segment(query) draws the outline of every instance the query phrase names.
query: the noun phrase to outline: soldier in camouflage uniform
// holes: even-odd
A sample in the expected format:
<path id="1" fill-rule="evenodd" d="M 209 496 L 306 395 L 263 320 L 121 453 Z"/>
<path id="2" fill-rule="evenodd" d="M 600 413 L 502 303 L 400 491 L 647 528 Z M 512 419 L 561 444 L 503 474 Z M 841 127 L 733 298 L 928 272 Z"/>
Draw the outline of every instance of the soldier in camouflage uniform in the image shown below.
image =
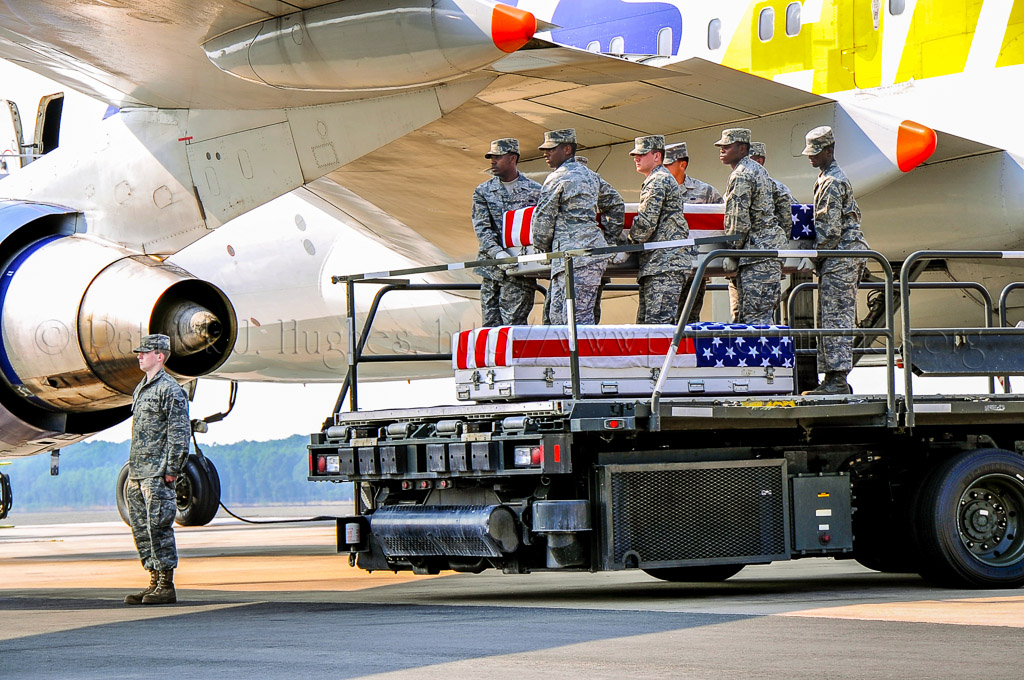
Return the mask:
<path id="1" fill-rule="evenodd" d="M 597 205 L 599 214 L 599 223 L 609 245 L 625 245 L 626 241 L 623 233 L 625 214 L 625 204 L 619 192 L 606 181 L 595 171 L 589 168 L 589 161 L 586 157 L 577 155 L 575 160 L 597 176 L 599 184 Z M 601 315 L 601 303 L 603 295 L 604 285 L 610 281 L 604 276 L 595 296 L 594 319 L 595 324 L 600 323 Z M 622 264 L 628 260 L 628 253 L 619 253 L 609 258 L 609 263 Z"/>
<path id="2" fill-rule="evenodd" d="M 785 248 L 788 240 L 774 213 L 773 185 L 765 169 L 749 158 L 750 131 L 741 127 L 723 130 L 722 138 L 714 144 L 719 147 L 721 161 L 733 168 L 725 194 L 725 235 L 741 235 L 741 239 L 729 247 L 744 249 L 780 250 Z M 736 322 L 748 324 L 770 324 L 781 295 L 781 261 L 771 258 L 747 258 L 739 257 L 735 282 L 738 292 L 738 306 Z M 736 263 L 729 257 L 724 265 L 728 270 Z"/>
<path id="3" fill-rule="evenodd" d="M 820 171 L 814 186 L 815 250 L 865 250 L 869 248 L 860 229 L 861 214 L 853 193 L 852 185 L 835 161 L 835 141 L 832 129 L 825 125 L 807 132 L 803 154 L 808 156 L 810 164 Z M 818 328 L 855 328 L 857 293 L 866 258 L 822 258 L 816 263 L 819 279 Z M 825 375 L 818 387 L 803 394 L 852 394 L 847 377 L 853 365 L 852 356 L 853 337 L 825 337 L 820 341 L 817 359 L 818 371 Z"/>
<path id="4" fill-rule="evenodd" d="M 684 204 L 719 204 L 724 202 L 722 196 L 713 186 L 687 174 L 689 161 L 686 142 L 666 145 L 664 165 L 678 182 Z M 699 323 L 706 293 L 707 280 L 702 278 L 696 296 L 695 302 L 687 323 Z M 692 266 L 683 285 L 683 292 L 680 298 L 681 306 L 685 301 L 687 293 L 691 287 L 697 264 L 698 247 L 694 245 L 691 249 Z"/>
<path id="5" fill-rule="evenodd" d="M 796 202 L 791 192 L 785 184 L 773 177 L 768 177 L 773 185 L 773 202 L 775 214 L 779 225 L 784 231 L 791 230 L 793 222 L 792 204 Z M 766 145 L 761 142 L 752 142 L 750 146 L 749 157 L 763 167 L 766 161 Z"/>
<path id="6" fill-rule="evenodd" d="M 596 219 L 599 184 L 596 174 L 574 160 L 577 147 L 575 129 L 565 129 L 546 132 L 544 142 L 539 148 L 544 152 L 545 160 L 554 170 L 545 180 L 533 219 L 534 245 L 541 251 L 553 252 L 573 249 L 604 247 L 608 243 Z M 579 257 L 573 259 L 576 320 L 579 324 L 595 324 L 594 311 L 596 296 L 608 259 L 606 255 Z M 565 268 L 563 258 L 552 261 L 549 312 L 549 322 L 553 324 L 567 324 Z"/>
<path id="7" fill-rule="evenodd" d="M 629 233 L 629 239 L 635 243 L 643 243 L 687 239 L 689 235 L 689 228 L 683 213 L 683 195 L 676 180 L 664 166 L 664 137 L 660 135 L 636 137 L 634 149 L 630 151 L 638 172 L 645 175 L 641 188 L 638 212 Z M 691 267 L 692 258 L 689 247 L 679 247 L 640 252 L 638 274 L 639 300 L 636 324 L 669 324 L 677 322 L 684 282 Z"/>
<path id="8" fill-rule="evenodd" d="M 162 369 L 170 354 L 170 340 L 167 335 L 154 334 L 144 336 L 136 350 L 140 368 L 146 375 L 134 391 L 132 436 L 129 458 L 129 474 L 125 495 L 133 535 L 142 564 L 151 574 L 151 585 L 139 593 L 125 596 L 126 604 L 164 604 L 177 602 L 173 581 L 173 570 L 178 566 L 173 527 L 176 511 L 175 481 L 181 472 L 188 454 L 188 441 L 191 434 L 187 400 L 184 390 Z"/>
<path id="9" fill-rule="evenodd" d="M 492 177 L 475 188 L 472 204 L 472 221 L 479 243 L 479 259 L 494 259 L 523 254 L 524 249 L 512 254 L 504 249 L 503 224 L 505 212 L 537 204 L 541 185 L 518 172 L 517 165 L 520 154 L 519 140 L 512 138 L 493 140 L 485 158 L 490 159 Z M 487 327 L 506 325 L 526 325 L 534 303 L 535 289 L 532 280 L 518 276 L 509 276 L 504 269 L 514 269 L 515 265 L 477 267 L 474 271 L 482 277 L 481 295 L 482 326 Z"/>

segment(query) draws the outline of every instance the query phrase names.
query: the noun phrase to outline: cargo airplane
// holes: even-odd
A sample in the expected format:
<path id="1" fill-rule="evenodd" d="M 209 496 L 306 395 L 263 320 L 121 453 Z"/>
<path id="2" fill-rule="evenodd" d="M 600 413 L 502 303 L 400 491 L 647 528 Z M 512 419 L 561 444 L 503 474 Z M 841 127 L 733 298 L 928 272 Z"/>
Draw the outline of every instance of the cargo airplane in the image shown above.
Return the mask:
<path id="1" fill-rule="evenodd" d="M 42 102 L 31 161 L 0 182 L 0 324 L 0 459 L 55 450 L 127 418 L 138 371 L 132 349 L 142 333 L 165 332 L 173 338 L 172 372 L 183 383 L 201 376 L 268 381 L 337 381 L 345 363 L 344 306 L 330 274 L 468 258 L 477 250 L 468 219 L 471 188 L 486 178 L 480 156 L 489 139 L 513 135 L 524 141 L 523 169 L 540 177 L 545 169 L 533 145 L 545 129 L 575 127 L 593 165 L 628 198 L 635 198 L 639 183 L 625 155 L 634 136 L 656 132 L 689 144 L 692 173 L 723 188 L 727 174 L 711 146 L 723 126 L 748 126 L 769 148 L 768 168 L 807 202 L 814 173 L 799 154 L 805 130 L 828 123 L 838 132 L 840 160 L 858 191 L 870 244 L 895 259 L 923 247 L 1015 248 L 1021 242 L 1021 139 L 999 99 L 1020 69 L 1020 3 L 943 0 L 818 0 L 752 3 L 496 0 L 37 0 L 0 6 L 0 56 L 110 105 L 97 134 L 80 144 L 58 144 L 59 97 Z M 397 294 L 385 303 L 376 341 L 385 351 L 444 352 L 450 332 L 474 324 L 476 303 L 455 293 Z M 997 282 L 1020 274 L 997 267 L 964 269 L 949 264 L 936 275 Z M 211 499 L 185 496 L 178 502 L 216 509 Z M 432 281 L 468 281 L 450 274 Z"/>

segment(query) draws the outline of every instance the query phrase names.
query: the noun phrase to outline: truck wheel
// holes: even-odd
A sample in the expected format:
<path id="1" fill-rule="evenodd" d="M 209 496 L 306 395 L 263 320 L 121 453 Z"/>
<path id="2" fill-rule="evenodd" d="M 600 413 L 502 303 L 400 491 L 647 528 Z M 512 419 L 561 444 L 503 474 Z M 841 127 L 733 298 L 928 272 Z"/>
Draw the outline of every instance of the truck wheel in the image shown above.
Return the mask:
<path id="1" fill-rule="evenodd" d="M 130 525 L 130 521 L 128 511 L 126 497 L 126 488 L 129 472 L 129 464 L 126 462 L 121 469 L 117 478 L 115 489 L 115 499 L 118 512 L 122 520 L 126 525 Z"/>
<path id="2" fill-rule="evenodd" d="M 219 478 L 214 470 L 212 475 L 208 475 L 204 467 L 195 454 L 189 454 L 175 485 L 177 508 L 176 522 L 182 526 L 201 526 L 207 524 L 213 518 L 219 506 Z"/>
<path id="3" fill-rule="evenodd" d="M 922 553 L 921 574 L 928 580 L 941 585 L 980 588 L 1012 588 L 1024 585 L 1024 457 L 1001 449 L 982 449 L 958 454 L 939 466 L 926 481 L 921 493 L 917 517 L 918 539 Z"/>
<path id="4" fill-rule="evenodd" d="M 918 551 L 913 541 L 906 540 L 913 534 L 915 525 L 915 513 L 922 484 L 916 481 L 906 480 L 906 484 L 899 490 L 899 496 L 894 499 L 888 498 L 890 491 L 887 485 L 883 488 L 865 488 L 857 491 L 857 510 L 853 516 L 853 556 L 856 561 L 867 568 L 884 573 L 915 573 L 919 572 Z"/>
<path id="5" fill-rule="evenodd" d="M 746 565 L 740 564 L 729 564 L 725 565 L 715 565 L 692 567 L 647 568 L 642 570 L 649 575 L 662 580 L 673 582 L 718 582 L 726 580 L 741 571 Z"/>

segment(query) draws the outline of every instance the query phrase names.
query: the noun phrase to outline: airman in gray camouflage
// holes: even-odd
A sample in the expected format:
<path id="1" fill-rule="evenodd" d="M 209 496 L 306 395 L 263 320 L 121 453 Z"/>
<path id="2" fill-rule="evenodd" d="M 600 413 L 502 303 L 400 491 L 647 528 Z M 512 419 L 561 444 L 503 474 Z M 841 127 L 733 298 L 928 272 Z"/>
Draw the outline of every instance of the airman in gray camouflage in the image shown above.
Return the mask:
<path id="1" fill-rule="evenodd" d="M 624 245 L 626 241 L 623 232 L 625 216 L 625 204 L 619 192 L 606 181 L 595 171 L 589 168 L 589 161 L 586 157 L 577 155 L 576 162 L 585 166 L 587 170 L 595 174 L 599 182 L 597 206 L 599 215 L 598 221 L 609 245 Z M 603 277 L 595 297 L 594 316 L 594 324 L 600 323 L 601 313 L 601 303 L 604 286 L 609 279 Z M 621 253 L 608 260 L 613 263 L 622 263 L 628 258 L 628 254 Z"/>
<path id="2" fill-rule="evenodd" d="M 636 137 L 634 149 L 629 152 L 635 163 L 637 171 L 645 175 L 641 188 L 638 210 L 628 237 L 634 244 L 685 239 L 689 237 L 689 228 L 683 213 L 682 193 L 676 180 L 664 166 L 664 137 L 660 135 Z M 689 247 L 682 247 L 641 252 L 638 279 L 640 290 L 636 324 L 668 324 L 677 322 L 683 285 L 691 266 L 692 259 Z"/>
<path id="3" fill-rule="evenodd" d="M 688 175 L 689 160 L 686 142 L 666 145 L 664 165 L 678 182 L 684 204 L 723 204 L 723 198 L 714 186 Z M 687 323 L 699 323 L 706 293 L 707 279 L 702 279 L 697 292 L 695 302 Z M 685 297 L 692 284 L 697 264 L 698 249 L 695 245 L 691 250 L 692 266 L 683 284 L 683 292 L 680 298 L 681 306 L 685 301 Z"/>
<path id="4" fill-rule="evenodd" d="M 151 574 L 151 586 L 139 593 L 126 596 L 125 602 L 129 604 L 163 604 L 176 602 L 172 571 L 178 566 L 173 527 L 176 510 L 175 481 L 181 474 L 189 449 L 190 425 L 187 400 L 184 390 L 162 368 L 170 354 L 170 338 L 166 335 L 154 334 L 144 336 L 136 350 L 140 368 L 146 374 L 134 391 L 132 409 L 133 414 L 132 435 L 129 457 L 129 472 L 125 495 L 133 535 L 142 564 Z"/>
<path id="5" fill-rule="evenodd" d="M 537 204 L 541 185 L 518 172 L 517 165 L 520 153 L 519 141 L 513 137 L 493 140 L 486 157 L 490 162 L 493 177 L 477 186 L 474 192 L 472 204 L 472 221 L 479 243 L 479 259 L 494 259 L 524 254 L 525 247 L 511 253 L 504 247 L 503 224 L 505 212 Z M 534 304 L 535 289 L 531 280 L 524 277 L 508 275 L 504 269 L 513 269 L 515 265 L 479 267 L 474 271 L 482 276 L 481 297 L 482 326 L 525 325 Z"/>
<path id="6" fill-rule="evenodd" d="M 819 172 L 814 187 L 815 250 L 869 250 L 860 228 L 861 214 L 853 193 L 852 185 L 835 160 L 835 141 L 832 129 L 826 125 L 807 132 L 806 146 L 802 152 Z M 866 258 L 822 258 L 816 263 L 819 280 L 818 311 L 818 327 L 823 328 L 855 328 L 857 293 Z M 852 365 L 852 337 L 827 337 L 820 340 L 817 358 L 818 370 L 825 375 L 818 387 L 803 394 L 852 394 L 847 378 Z"/>
<path id="7" fill-rule="evenodd" d="M 575 129 L 564 129 L 546 132 L 544 142 L 540 147 L 549 166 L 555 170 L 545 180 L 533 218 L 533 232 L 534 244 L 539 250 L 551 252 L 582 248 L 602 247 L 608 245 L 604 233 L 597 223 L 597 205 L 599 186 L 597 175 L 574 159 L 577 147 Z M 608 259 L 607 255 L 578 257 L 573 260 L 576 321 L 581 324 L 595 324 L 594 311 L 596 296 Z M 553 324 L 567 323 L 565 268 L 563 259 L 552 261 L 549 314 L 549 322 Z"/>
<path id="8" fill-rule="evenodd" d="M 784 231 L 791 230 L 793 222 L 792 204 L 796 202 L 790 190 L 785 184 L 770 175 L 770 179 L 773 184 L 773 202 L 775 214 L 779 225 Z M 751 158 L 763 167 L 765 166 L 767 152 L 765 143 L 760 142 L 752 142 L 749 154 Z"/>
<path id="9" fill-rule="evenodd" d="M 722 138 L 714 144 L 719 147 L 721 161 L 733 168 L 725 194 L 725 235 L 738 235 L 742 238 L 729 246 L 740 249 L 785 249 L 787 242 L 786 234 L 775 217 L 773 199 L 773 185 L 766 171 L 749 157 L 750 131 L 742 127 L 723 130 Z M 748 324 L 771 324 L 781 295 L 781 261 L 773 258 L 747 258 L 739 257 L 735 283 L 738 290 L 737 322 Z M 725 266 L 731 268 L 732 263 L 726 261 Z"/>

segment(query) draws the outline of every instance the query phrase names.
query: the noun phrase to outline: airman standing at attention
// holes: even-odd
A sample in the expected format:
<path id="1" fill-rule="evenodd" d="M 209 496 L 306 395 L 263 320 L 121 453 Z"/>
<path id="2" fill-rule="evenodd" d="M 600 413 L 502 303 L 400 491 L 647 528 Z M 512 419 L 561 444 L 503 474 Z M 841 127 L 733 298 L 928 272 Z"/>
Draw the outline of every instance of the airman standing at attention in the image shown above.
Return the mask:
<path id="1" fill-rule="evenodd" d="M 490 160 L 492 178 L 478 185 L 474 191 L 472 205 L 472 221 L 479 243 L 479 259 L 494 259 L 514 256 L 504 249 L 503 227 L 505 212 L 537 204 L 541 185 L 523 176 L 516 168 L 520 154 L 519 140 L 512 138 L 493 140 L 484 158 Z M 535 290 L 532 281 L 524 277 L 507 275 L 506 269 L 513 269 L 515 264 L 475 268 L 476 273 L 482 276 L 480 299 L 483 326 L 525 325 L 534 304 Z"/>
<path id="2" fill-rule="evenodd" d="M 723 204 L 723 198 L 716 188 L 687 174 L 689 160 L 686 142 L 666 145 L 664 165 L 676 180 L 682 193 L 683 204 Z M 695 323 L 699 322 L 706 292 L 707 279 L 702 279 L 696 295 L 696 299 L 687 323 Z M 691 248 L 691 268 L 683 285 L 683 291 L 680 297 L 681 304 L 685 301 L 685 297 L 691 286 L 697 263 L 698 248 L 695 246 Z"/>
<path id="3" fill-rule="evenodd" d="M 806 136 L 806 146 L 802 152 L 819 172 L 814 187 L 815 250 L 869 250 L 860 228 L 861 214 L 853 193 L 852 185 L 835 160 L 835 141 L 833 130 L 826 125 L 812 129 Z M 854 329 L 856 322 L 856 306 L 858 286 L 866 260 L 862 258 L 819 258 L 816 269 L 819 277 L 818 328 Z M 803 394 L 852 394 L 847 377 L 852 368 L 852 337 L 833 337 L 821 338 L 817 357 L 818 371 L 825 375 L 818 387 Z"/>
<path id="4" fill-rule="evenodd" d="M 786 247 L 787 239 L 775 216 L 773 200 L 773 183 L 764 168 L 749 158 L 750 130 L 742 128 L 723 129 L 722 137 L 717 143 L 721 161 L 733 168 L 725 195 L 725 234 L 741 236 L 740 240 L 729 246 L 742 250 L 780 250 Z M 738 305 L 736 322 L 747 324 L 770 324 L 781 295 L 781 261 L 775 258 L 740 258 L 738 264 L 734 258 L 727 258 L 723 265 L 727 270 L 736 268 L 735 285 L 737 289 Z"/>
<path id="5" fill-rule="evenodd" d="M 123 602 L 134 605 L 167 604 L 177 602 L 172 573 L 178 564 L 173 528 L 176 511 L 175 483 L 187 459 L 191 432 L 187 400 L 184 390 L 163 369 L 171 353 L 169 336 L 161 334 L 145 335 L 135 351 L 138 355 L 139 368 L 146 374 L 134 391 L 132 406 L 132 435 L 129 456 L 129 472 L 125 495 L 132 532 L 143 567 L 151 573 L 150 586 L 139 593 L 126 596 Z"/>
<path id="6" fill-rule="evenodd" d="M 687 239 L 689 235 L 689 228 L 683 213 L 683 195 L 676 180 L 664 166 L 664 137 L 660 135 L 636 137 L 634 149 L 629 152 L 635 163 L 637 172 L 646 175 L 641 187 L 638 211 L 628 237 L 635 243 L 643 243 Z M 636 324 L 668 324 L 677 322 L 684 282 L 691 267 L 691 254 L 689 246 L 641 252 L 638 275 L 639 299 Z"/>
<path id="7" fill-rule="evenodd" d="M 791 231 L 793 221 L 792 204 L 796 202 L 792 194 L 786 185 L 768 174 L 773 185 L 773 202 L 776 220 L 785 233 Z M 766 145 L 761 142 L 751 142 L 749 156 L 763 167 L 766 161 Z"/>
<path id="8" fill-rule="evenodd" d="M 608 244 L 597 222 L 597 201 L 599 186 L 597 175 L 575 160 L 577 146 L 575 130 L 571 128 L 545 132 L 543 143 L 540 147 L 549 166 L 555 170 L 545 179 L 533 218 L 534 245 L 541 251 L 554 252 L 574 249 L 603 247 Z M 608 255 L 577 257 L 573 259 L 576 321 L 580 324 L 593 324 L 596 295 L 607 263 Z M 551 324 L 567 324 L 565 268 L 563 258 L 551 262 L 551 274 L 549 320 Z"/>

